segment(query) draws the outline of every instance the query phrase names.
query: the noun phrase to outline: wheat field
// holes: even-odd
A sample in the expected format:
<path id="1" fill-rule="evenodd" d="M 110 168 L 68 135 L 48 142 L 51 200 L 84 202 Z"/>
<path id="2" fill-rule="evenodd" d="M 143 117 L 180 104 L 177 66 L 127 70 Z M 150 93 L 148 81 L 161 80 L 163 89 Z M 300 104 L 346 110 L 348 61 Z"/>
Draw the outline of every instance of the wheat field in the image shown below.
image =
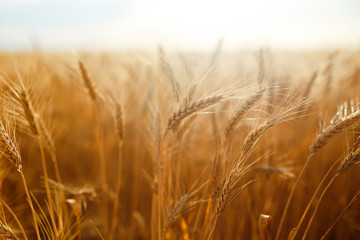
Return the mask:
<path id="1" fill-rule="evenodd" d="M 359 177 L 360 143 L 358 128 L 360 124 L 360 54 L 354 51 L 320 52 L 274 52 L 268 49 L 256 51 L 221 52 L 219 47 L 212 53 L 168 53 L 161 48 L 153 52 L 105 52 L 51 53 L 37 52 L 0 55 L 1 121 L 0 202 L 0 239 L 259 239 L 360 239 Z"/>

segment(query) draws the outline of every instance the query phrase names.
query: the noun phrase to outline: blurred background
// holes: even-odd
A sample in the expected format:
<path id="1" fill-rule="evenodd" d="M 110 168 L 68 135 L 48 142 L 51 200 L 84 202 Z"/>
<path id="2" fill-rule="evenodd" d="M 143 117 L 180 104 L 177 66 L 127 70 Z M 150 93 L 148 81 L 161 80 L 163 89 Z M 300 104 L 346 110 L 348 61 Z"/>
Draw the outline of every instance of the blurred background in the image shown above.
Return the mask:
<path id="1" fill-rule="evenodd" d="M 307 0 L 297 1 L 275 0 L 271 1 L 259 0 L 250 1 L 218 0 L 185 0 L 179 1 L 157 0 L 150 1 L 142 0 L 124 0 L 118 1 L 83 0 L 0 0 L 0 51 L 26 51 L 34 49 L 53 50 L 144 50 L 155 49 L 158 45 L 162 45 L 169 49 L 180 51 L 210 51 L 219 39 L 224 39 L 224 49 L 250 49 L 264 46 L 274 49 L 293 49 L 297 50 L 359 48 L 360 44 L 360 1 L 354 0 L 321 0 L 315 1 Z"/>

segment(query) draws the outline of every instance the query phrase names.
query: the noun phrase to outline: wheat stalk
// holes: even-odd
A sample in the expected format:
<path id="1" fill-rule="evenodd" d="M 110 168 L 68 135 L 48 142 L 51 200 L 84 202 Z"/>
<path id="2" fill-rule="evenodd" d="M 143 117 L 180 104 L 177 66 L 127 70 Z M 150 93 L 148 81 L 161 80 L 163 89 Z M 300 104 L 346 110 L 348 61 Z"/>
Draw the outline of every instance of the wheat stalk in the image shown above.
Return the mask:
<path id="1" fill-rule="evenodd" d="M 350 152 L 346 158 L 342 161 L 335 174 L 327 185 L 322 192 L 318 200 L 315 208 L 309 221 L 305 231 L 303 235 L 302 239 L 305 240 L 308 233 L 310 229 L 311 225 L 315 218 L 315 216 L 322 200 L 325 195 L 325 194 L 335 180 L 338 176 L 344 173 L 360 161 L 360 147 L 357 147 L 359 148 L 355 151 Z"/>
<path id="2" fill-rule="evenodd" d="M 41 117 L 37 118 L 39 126 L 39 128 L 44 144 L 44 145 L 48 151 L 52 154 L 56 154 L 56 150 L 54 141 L 50 133 L 46 127 L 42 119 L 40 118 Z"/>
<path id="3" fill-rule="evenodd" d="M 1 204 L 1 208 L 2 212 L 3 210 L 2 206 L 4 206 L 8 211 L 13 218 L 14 220 L 17 224 L 20 229 L 21 232 L 25 240 L 28 240 L 28 238 L 23 227 L 18 218 L 13 211 L 4 201 L 0 199 Z M 3 212 L 2 213 L 4 216 L 2 216 L 3 220 L 5 221 L 5 213 Z"/>
<path id="4" fill-rule="evenodd" d="M 336 224 L 342 217 L 352 204 L 357 200 L 360 195 L 360 191 L 358 191 L 354 196 L 343 210 L 339 215 L 337 218 L 328 229 L 323 235 L 320 240 L 322 240 L 329 234 L 332 229 Z"/>
<path id="5" fill-rule="evenodd" d="M 270 215 L 261 214 L 259 217 L 258 224 L 260 239 L 261 240 L 271 240 L 271 220 L 272 220 Z"/>
<path id="6" fill-rule="evenodd" d="M 301 225 L 305 219 L 306 216 L 315 198 L 323 185 L 325 181 L 328 177 L 332 171 L 336 166 L 340 160 L 336 160 L 338 161 L 335 161 L 322 178 L 315 191 L 312 196 L 312 197 L 308 203 L 306 208 L 302 215 L 302 216 L 299 222 L 295 228 L 293 228 L 289 235 L 288 239 L 295 239 L 299 229 L 300 229 Z M 354 146 L 358 145 L 360 142 L 360 138 L 357 138 L 356 140 L 350 148 L 344 153 L 342 157 L 338 158 L 340 159 L 347 155 L 347 156 L 352 155 Z M 349 158 L 350 157 L 344 157 L 345 160 Z M 343 163 L 345 162 L 347 161 L 343 161 Z M 337 169 L 341 169 L 340 167 Z M 338 175 L 337 173 L 334 175 Z"/>
<path id="7" fill-rule="evenodd" d="M 121 180 L 122 162 L 123 146 L 124 136 L 124 132 L 123 117 L 122 108 L 119 102 L 115 101 L 115 120 L 116 130 L 118 138 L 118 146 L 119 150 L 118 155 L 118 164 L 116 186 L 114 203 L 113 212 L 113 216 L 111 222 L 109 238 L 109 240 L 112 240 L 114 237 L 117 225 L 118 225 L 118 211 L 120 203 Z"/>

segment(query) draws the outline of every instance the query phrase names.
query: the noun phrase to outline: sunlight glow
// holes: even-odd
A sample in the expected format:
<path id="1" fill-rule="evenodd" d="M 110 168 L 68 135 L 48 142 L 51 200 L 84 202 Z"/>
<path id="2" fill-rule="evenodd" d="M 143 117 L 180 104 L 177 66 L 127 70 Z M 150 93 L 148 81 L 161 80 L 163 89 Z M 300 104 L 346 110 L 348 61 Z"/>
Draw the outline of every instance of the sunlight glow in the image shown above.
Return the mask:
<path id="1" fill-rule="evenodd" d="M 36 39 L 43 48 L 65 48 L 69 47 L 80 48 L 153 48 L 161 44 L 177 49 L 209 49 L 222 37 L 229 48 L 256 47 L 260 45 L 267 45 L 272 47 L 289 48 L 346 47 L 358 47 L 360 42 L 360 2 L 353 0 L 326 0 L 312 1 L 308 0 L 298 1 L 275 0 L 271 1 L 262 0 L 244 1 L 227 0 L 219 1 L 194 0 L 172 1 L 160 0 L 148 1 L 144 0 L 126 1 L 72 1 L 68 0 L 58 1 L 32 0 L 34 1 L 0 1 L 0 48 L 27 48 L 31 46 L 31 38 Z"/>

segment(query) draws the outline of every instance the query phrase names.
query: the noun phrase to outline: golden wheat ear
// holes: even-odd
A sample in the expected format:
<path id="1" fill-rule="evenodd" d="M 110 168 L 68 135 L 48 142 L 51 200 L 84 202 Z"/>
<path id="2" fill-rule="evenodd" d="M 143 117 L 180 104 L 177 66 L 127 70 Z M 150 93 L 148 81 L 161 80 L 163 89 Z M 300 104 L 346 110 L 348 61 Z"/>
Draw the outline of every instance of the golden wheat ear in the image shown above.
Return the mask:
<path id="1" fill-rule="evenodd" d="M 170 130 L 174 129 L 175 128 L 180 124 L 182 120 L 196 113 L 201 110 L 213 105 L 224 99 L 224 96 L 218 95 L 202 99 L 198 101 L 193 102 L 188 105 L 183 106 L 172 114 L 168 121 L 167 127 L 164 136 Z"/>
<path id="2" fill-rule="evenodd" d="M 340 164 L 336 172 L 336 175 L 339 175 L 344 173 L 351 168 L 360 162 L 360 146 L 358 146 L 358 147 L 355 151 L 351 151 L 348 155 Z"/>
<path id="3" fill-rule="evenodd" d="M 85 86 L 88 91 L 91 98 L 95 103 L 98 97 L 97 91 L 93 82 L 89 75 L 89 74 L 83 62 L 79 60 L 78 63 L 78 64 L 83 81 Z"/>
<path id="4" fill-rule="evenodd" d="M 184 194 L 177 200 L 174 203 L 168 211 L 168 213 L 163 226 L 162 233 L 163 238 L 169 229 L 175 222 L 179 217 L 182 214 L 193 209 L 195 206 L 201 202 L 201 200 L 194 200 L 194 196 L 205 186 L 207 185 L 207 182 L 206 182 L 200 186 L 195 189 L 196 186 L 199 180 L 200 179 L 196 180 L 192 187 L 190 188 L 189 192 Z"/>
<path id="5" fill-rule="evenodd" d="M 124 140 L 124 124 L 123 113 L 123 109 L 120 103 L 116 101 L 115 102 L 115 122 L 117 137 L 118 135 L 118 140 L 122 143 Z"/>
<path id="6" fill-rule="evenodd" d="M 265 91 L 265 88 L 263 88 L 251 96 L 242 104 L 240 106 L 238 109 L 228 121 L 227 121 L 224 133 L 224 139 L 223 141 L 224 143 L 231 133 L 236 127 L 243 118 L 246 113 L 252 108 L 253 108 L 257 101 L 260 100 L 263 95 Z"/>
<path id="7" fill-rule="evenodd" d="M 26 134 L 34 138 L 38 138 L 39 136 L 41 142 L 48 151 L 50 153 L 54 155 L 56 151 L 52 133 L 49 129 L 46 122 L 39 114 L 49 110 L 48 108 L 49 99 L 44 96 L 44 94 L 36 89 L 29 83 L 25 85 L 25 84 L 19 72 L 18 74 L 17 81 L 13 81 L 9 79 L 0 78 L 0 82 L 4 82 L 6 87 L 5 95 L 1 97 L 10 105 L 5 110 L 7 114 L 11 117 L 16 125 L 17 130 Z"/>
<path id="8" fill-rule="evenodd" d="M 0 81 L 6 86 L 6 90 L 2 97 L 4 101 L 5 101 L 9 104 L 11 108 L 7 108 L 6 111 L 10 116 L 15 116 L 17 128 L 26 133 L 30 136 L 38 136 L 39 131 L 36 122 L 36 115 L 33 106 L 28 88 L 25 85 L 19 72 L 17 75 L 17 81 L 14 81 L 9 78 L 0 77 Z"/>
<path id="9" fill-rule="evenodd" d="M 22 161 L 20 153 L 18 149 L 18 146 L 15 140 L 11 138 L 8 132 L 2 122 L 1 120 L 0 122 L 0 151 L 11 163 L 18 171 L 22 171 Z"/>
<path id="10" fill-rule="evenodd" d="M 350 130 L 359 125 L 360 121 L 360 106 L 358 102 L 351 101 L 350 104 L 346 102 L 338 108 L 338 110 L 336 114 L 331 121 L 329 125 L 323 128 L 319 134 L 318 134 L 310 147 L 310 154 L 314 153 L 320 150 L 323 146 L 327 144 L 329 140 L 338 134 L 346 130 Z"/>

